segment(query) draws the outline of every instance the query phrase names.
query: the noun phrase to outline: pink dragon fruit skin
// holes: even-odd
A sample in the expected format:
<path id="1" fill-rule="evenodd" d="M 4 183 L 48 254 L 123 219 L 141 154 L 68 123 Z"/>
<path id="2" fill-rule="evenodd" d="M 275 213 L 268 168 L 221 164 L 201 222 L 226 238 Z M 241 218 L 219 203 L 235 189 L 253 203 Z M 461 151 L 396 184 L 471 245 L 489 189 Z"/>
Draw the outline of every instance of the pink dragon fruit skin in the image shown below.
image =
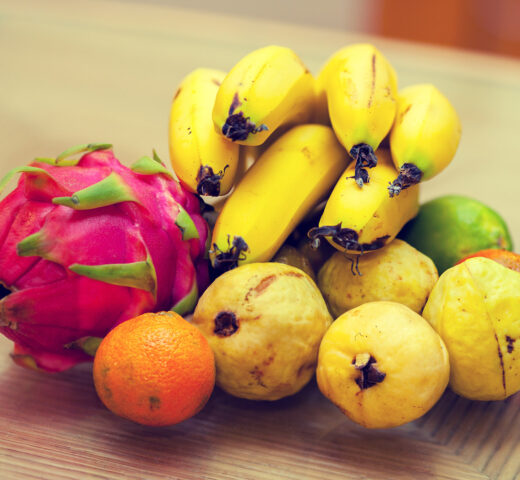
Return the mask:
<path id="1" fill-rule="evenodd" d="M 148 311 L 174 310 L 183 315 L 193 309 L 200 293 L 208 284 L 208 263 L 205 257 L 208 226 L 201 216 L 198 199 L 179 185 L 156 156 L 142 158 L 129 168 L 121 164 L 106 144 L 90 144 L 70 149 L 55 159 L 38 159 L 30 165 L 10 172 L 5 181 L 17 172 L 21 173 L 17 188 L 0 203 L 0 281 L 11 293 L 0 300 L 0 332 L 15 342 L 13 358 L 18 364 L 47 371 L 61 371 L 81 362 L 91 360 L 97 342 L 118 323 Z M 70 160 L 71 154 L 85 153 L 79 160 Z"/>

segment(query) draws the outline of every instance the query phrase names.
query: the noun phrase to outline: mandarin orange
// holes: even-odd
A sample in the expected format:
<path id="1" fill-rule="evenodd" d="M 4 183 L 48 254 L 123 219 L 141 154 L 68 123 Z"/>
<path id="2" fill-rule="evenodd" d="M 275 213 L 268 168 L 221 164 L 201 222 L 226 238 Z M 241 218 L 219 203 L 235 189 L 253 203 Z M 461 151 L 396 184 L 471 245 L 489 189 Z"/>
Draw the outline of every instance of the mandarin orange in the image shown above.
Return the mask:
<path id="1" fill-rule="evenodd" d="M 184 421 L 197 413 L 204 407 L 212 392 L 215 381 L 215 365 L 213 353 L 207 341 L 196 327 L 174 312 L 161 312 L 144 314 L 124 322 L 113 329 L 102 341 L 96 353 L 93 368 L 93 377 L 96 390 L 101 400 L 108 409 L 120 416 L 144 425 L 159 426 L 171 425 Z"/>
<path id="2" fill-rule="evenodd" d="M 459 264 L 465 261 L 470 258 L 481 257 L 488 258 L 497 262 L 510 269 L 515 271 L 520 272 L 520 254 L 512 252 L 507 250 L 499 249 L 486 249 L 472 254 L 460 260 L 457 264 Z"/>

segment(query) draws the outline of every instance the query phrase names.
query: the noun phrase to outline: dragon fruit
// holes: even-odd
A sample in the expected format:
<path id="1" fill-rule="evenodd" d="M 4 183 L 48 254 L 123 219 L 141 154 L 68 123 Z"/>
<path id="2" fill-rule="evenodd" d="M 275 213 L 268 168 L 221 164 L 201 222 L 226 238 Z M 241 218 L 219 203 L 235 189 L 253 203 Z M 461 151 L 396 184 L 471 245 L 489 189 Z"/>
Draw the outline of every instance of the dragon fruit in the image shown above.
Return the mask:
<path id="1" fill-rule="evenodd" d="M 21 173 L 17 186 L 0 204 L 0 281 L 7 294 L 0 301 L 0 331 L 15 343 L 13 358 L 20 365 L 47 371 L 62 371 L 80 362 L 91 360 L 99 341 L 118 323 L 148 311 L 173 310 L 181 314 L 191 311 L 208 281 L 208 265 L 206 257 L 207 224 L 200 214 L 199 199 L 179 186 L 154 152 L 154 157 L 143 157 L 129 168 L 119 163 L 107 144 L 90 144 L 69 149 L 55 159 L 37 159 L 28 166 L 12 170 L 0 184 L 1 189 L 15 173 Z"/>

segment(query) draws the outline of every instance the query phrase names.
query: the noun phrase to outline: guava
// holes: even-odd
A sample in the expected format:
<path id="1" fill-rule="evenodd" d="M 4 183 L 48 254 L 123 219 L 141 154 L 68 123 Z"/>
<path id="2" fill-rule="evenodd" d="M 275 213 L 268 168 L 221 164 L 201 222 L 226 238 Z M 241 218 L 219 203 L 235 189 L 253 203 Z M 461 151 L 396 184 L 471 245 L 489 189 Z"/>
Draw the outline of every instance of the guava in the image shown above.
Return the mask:
<path id="1" fill-rule="evenodd" d="M 336 317 L 347 311 L 364 303 L 372 301 L 393 301 L 404 304 L 417 313 L 421 312 L 431 290 L 438 279 L 437 270 L 432 260 L 402 240 L 395 239 L 388 245 L 376 251 L 361 255 L 358 260 L 355 255 L 347 255 L 341 252 L 337 252 L 330 257 L 318 273 L 318 285 L 327 303 L 332 314 Z"/>
<path id="2" fill-rule="evenodd" d="M 485 249 L 496 248 L 509 250 L 513 248 L 512 240 L 506 223 L 498 213 L 478 200 L 458 195 L 446 195 L 427 202 L 420 206 L 418 215 L 405 226 L 398 236 L 433 260 L 440 274 L 470 254 Z"/>
<path id="3" fill-rule="evenodd" d="M 316 281 L 315 273 L 313 268 L 307 256 L 300 250 L 290 245 L 283 245 L 274 257 L 272 261 L 274 262 L 281 263 L 293 266 L 302 270 L 314 280 L 312 281 Z"/>
<path id="4" fill-rule="evenodd" d="M 209 287 L 200 298 L 191 321 L 201 330 L 215 353 L 216 367 L 216 384 L 234 396 L 256 400 L 276 400 L 296 393 L 307 384 L 315 372 L 320 341 L 332 320 L 322 295 L 311 278 L 300 269 L 280 263 L 269 262 L 246 264 L 222 274 Z"/>
<path id="5" fill-rule="evenodd" d="M 481 257 L 475 257 L 467 260 L 443 273 L 433 289 L 422 314 L 443 339 L 449 352 L 451 367 L 450 386 L 453 391 L 460 395 L 473 400 L 503 400 L 520 390 L 520 274 L 492 260 Z"/>
<path id="6" fill-rule="evenodd" d="M 343 314 L 328 329 L 320 346 L 317 373 L 319 390 L 353 421 L 367 428 L 389 428 L 404 424 L 422 416 L 436 403 L 446 388 L 449 378 L 449 362 L 447 350 L 441 338 L 422 317 L 404 305 L 393 302 L 382 301 L 366 303 Z"/>

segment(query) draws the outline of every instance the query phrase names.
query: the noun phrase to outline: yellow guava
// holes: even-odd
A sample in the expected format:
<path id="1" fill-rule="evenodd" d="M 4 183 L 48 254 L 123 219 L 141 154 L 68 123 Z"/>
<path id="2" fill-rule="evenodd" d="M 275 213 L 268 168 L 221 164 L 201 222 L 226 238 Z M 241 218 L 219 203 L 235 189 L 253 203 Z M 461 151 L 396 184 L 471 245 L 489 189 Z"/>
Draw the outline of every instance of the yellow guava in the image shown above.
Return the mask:
<path id="1" fill-rule="evenodd" d="M 449 365 L 448 354 L 441 338 L 422 317 L 404 305 L 393 302 L 380 301 L 367 303 L 348 311 L 335 320 L 325 334 L 320 347 L 317 371 L 317 381 L 321 392 L 355 422 L 367 428 L 388 428 L 401 425 L 418 418 L 428 411 L 438 400 L 447 386 L 449 378 Z"/>
<path id="2" fill-rule="evenodd" d="M 511 270 L 492 260 L 481 257 L 475 257 L 467 260 L 443 273 L 431 293 L 423 312 L 424 316 L 443 339 L 449 352 L 451 365 L 450 386 L 457 394 L 473 400 L 499 400 L 504 399 L 520 390 L 520 308 L 520 273 Z"/>
<path id="3" fill-rule="evenodd" d="M 332 320 L 322 296 L 314 282 L 303 271 L 288 265 L 273 262 L 247 264 L 227 272 L 217 278 L 202 295 L 195 310 L 192 321 L 202 332 L 214 351 L 216 363 L 216 384 L 234 396 L 258 400 L 274 400 L 297 393 L 314 376 L 320 341 Z"/>
<path id="4" fill-rule="evenodd" d="M 395 239 L 387 246 L 376 251 L 361 255 L 357 261 L 356 255 L 347 255 L 342 252 L 337 252 L 329 258 L 320 270 L 318 276 L 318 285 L 333 315 L 337 317 L 346 311 L 367 302 L 376 301 L 394 301 L 406 305 L 417 313 L 421 312 L 430 292 L 438 279 L 437 270 L 432 260 L 402 240 Z M 359 272 L 355 271 L 356 260 Z"/>
<path id="5" fill-rule="evenodd" d="M 281 263 L 294 266 L 305 272 L 314 281 L 316 282 L 315 273 L 311 264 L 309 260 L 305 254 L 300 250 L 292 246 L 288 245 L 283 245 L 280 249 L 276 254 L 272 260 L 274 262 Z"/>

